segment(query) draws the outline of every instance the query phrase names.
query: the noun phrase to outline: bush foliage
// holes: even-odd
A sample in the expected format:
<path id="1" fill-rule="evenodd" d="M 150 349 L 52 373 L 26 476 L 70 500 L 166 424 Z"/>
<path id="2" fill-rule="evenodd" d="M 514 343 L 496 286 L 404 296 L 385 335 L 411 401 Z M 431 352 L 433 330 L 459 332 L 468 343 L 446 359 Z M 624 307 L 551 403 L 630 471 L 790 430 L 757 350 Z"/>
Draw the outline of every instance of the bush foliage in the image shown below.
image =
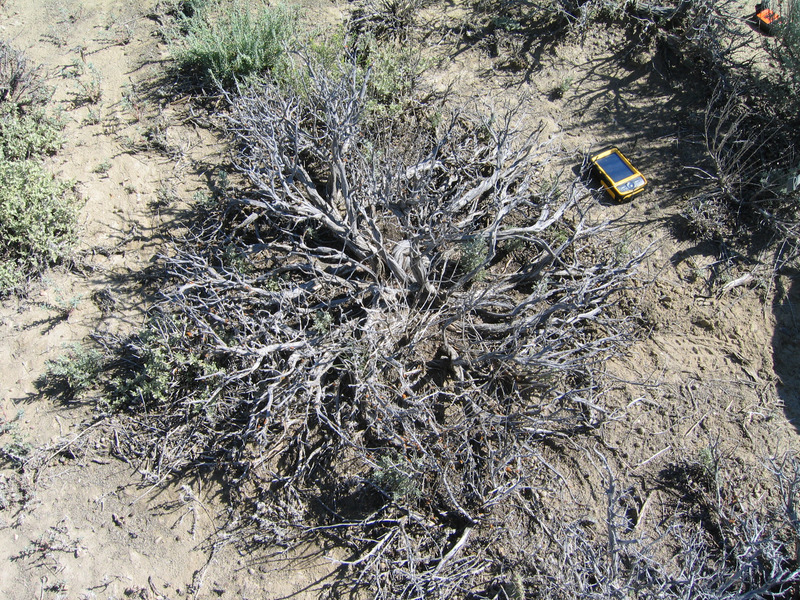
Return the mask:
<path id="1" fill-rule="evenodd" d="M 68 255 L 76 240 L 77 224 L 77 205 L 74 198 L 69 192 L 72 184 L 58 180 L 36 160 L 13 161 L 0 160 L 0 291 L 7 291 L 21 284 L 27 276 L 61 260 Z"/>
<path id="2" fill-rule="evenodd" d="M 13 161 L 30 159 L 45 154 L 54 154 L 63 144 L 63 138 L 61 134 L 62 126 L 58 120 L 47 114 L 45 110 L 39 108 L 24 112 L 18 105 L 11 103 L 0 104 L 0 157 L 4 160 Z"/>
<path id="3" fill-rule="evenodd" d="M 0 294 L 14 290 L 32 275 L 68 256 L 76 240 L 78 208 L 75 197 L 70 191 L 71 183 L 59 181 L 42 166 L 41 157 L 59 150 L 63 142 L 61 134 L 62 124 L 41 108 L 42 90 L 38 70 L 30 66 L 22 54 L 0 41 L 0 149 Z"/>
<path id="4" fill-rule="evenodd" d="M 284 56 L 285 46 L 295 33 L 297 18 L 297 11 L 284 4 L 268 6 L 260 2 L 250 3 L 243 0 L 204 0 L 191 3 L 191 10 L 180 19 L 179 32 L 172 36 L 173 52 L 178 65 L 183 71 L 193 73 L 206 83 L 229 86 L 250 76 L 264 74 L 279 66 Z"/>
<path id="5" fill-rule="evenodd" d="M 98 350 L 84 348 L 77 343 L 68 348 L 67 352 L 54 360 L 47 362 L 47 371 L 43 384 L 53 386 L 61 386 L 67 397 L 72 398 L 96 385 L 98 381 L 98 376 L 102 369 L 104 362 L 102 353 Z"/>

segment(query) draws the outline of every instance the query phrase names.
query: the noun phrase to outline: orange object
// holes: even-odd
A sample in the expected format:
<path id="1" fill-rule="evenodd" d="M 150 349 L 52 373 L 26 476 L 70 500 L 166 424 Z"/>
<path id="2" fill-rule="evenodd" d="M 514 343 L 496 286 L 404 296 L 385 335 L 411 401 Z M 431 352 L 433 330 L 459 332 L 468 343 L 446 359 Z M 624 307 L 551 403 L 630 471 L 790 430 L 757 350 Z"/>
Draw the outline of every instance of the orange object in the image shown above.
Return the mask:
<path id="1" fill-rule="evenodd" d="M 755 17 L 758 25 L 761 30 L 767 33 L 771 33 L 773 26 L 777 24 L 781 19 L 780 15 L 771 9 L 769 8 L 765 8 L 761 5 L 757 5 Z"/>
<path id="2" fill-rule="evenodd" d="M 780 19 L 779 15 L 770 9 L 764 9 L 756 15 L 759 20 L 768 25 L 771 25 L 775 22 Z"/>

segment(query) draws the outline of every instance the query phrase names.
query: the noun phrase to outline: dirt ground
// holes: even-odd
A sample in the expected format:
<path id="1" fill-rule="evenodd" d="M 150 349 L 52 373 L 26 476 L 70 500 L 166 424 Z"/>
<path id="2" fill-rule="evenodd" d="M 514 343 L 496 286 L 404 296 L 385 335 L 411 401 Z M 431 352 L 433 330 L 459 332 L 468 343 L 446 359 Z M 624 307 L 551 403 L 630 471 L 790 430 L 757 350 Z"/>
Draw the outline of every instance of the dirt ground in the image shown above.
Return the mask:
<path id="1" fill-rule="evenodd" d="M 46 372 L 46 363 L 94 333 L 128 334 L 140 324 L 152 298 L 151 269 L 190 215 L 191 199 L 206 192 L 226 163 L 226 148 L 186 99 L 160 97 L 154 84 L 163 77 L 168 51 L 150 14 L 156 2 L 129 3 L 116 0 L 6 0 L 0 9 L 0 35 L 44 67 L 53 90 L 52 106 L 64 113 L 66 144 L 49 165 L 61 177 L 74 180 L 83 199 L 81 247 L 73 269 L 53 269 L 25 298 L 5 300 L 0 306 L 0 443 L 40 449 L 39 468 L 21 473 L 10 464 L 0 470 L 0 595 L 6 598 L 317 598 L 336 575 L 333 549 L 311 547 L 284 553 L 242 554 L 226 535 L 226 507 L 218 485 L 198 478 L 164 486 L 109 454 L 114 444 L 113 428 L 82 429 L 90 409 L 42 394 L 35 382 Z M 703 112 L 687 100 L 689 92 L 632 50 L 625 61 L 614 59 L 608 49 L 626 47 L 624 34 L 592 32 L 584 41 L 529 50 L 525 69 L 503 70 L 503 59 L 482 47 L 463 45 L 446 33 L 428 41 L 425 85 L 441 90 L 451 83 L 461 99 L 494 105 L 522 98 L 531 123 L 543 123 L 544 133 L 562 152 L 565 178 L 588 151 L 616 144 L 635 157 L 650 180 L 650 190 L 633 204 L 615 205 L 597 199 L 596 216 L 619 223 L 619 253 L 650 247 L 652 252 L 635 285 L 648 335 L 608 366 L 617 383 L 604 408 L 617 416 L 608 420 L 601 437 L 635 475 L 690 455 L 715 442 L 744 469 L 758 470 L 766 458 L 798 447 L 800 421 L 798 325 L 795 307 L 800 291 L 788 278 L 712 290 L 705 284 L 721 271 L 714 249 L 681 237 L 676 230 L 678 203 L 688 177 L 681 168 L 698 143 L 690 134 Z M 464 26 L 465 13 L 455 6 L 444 11 L 451 32 Z M 342 12 L 335 4 L 316 4 L 313 14 L 330 19 Z M 79 436 L 92 440 L 73 453 L 68 442 Z"/>

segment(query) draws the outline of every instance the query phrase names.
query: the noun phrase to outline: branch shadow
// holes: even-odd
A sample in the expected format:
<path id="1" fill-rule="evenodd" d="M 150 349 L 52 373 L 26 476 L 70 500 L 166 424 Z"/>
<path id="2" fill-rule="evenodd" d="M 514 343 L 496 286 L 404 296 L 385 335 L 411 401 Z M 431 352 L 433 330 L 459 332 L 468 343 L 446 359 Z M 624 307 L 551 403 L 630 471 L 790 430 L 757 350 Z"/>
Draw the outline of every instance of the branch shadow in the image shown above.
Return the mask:
<path id="1" fill-rule="evenodd" d="M 772 341 L 774 372 L 778 379 L 776 389 L 779 397 L 783 404 L 785 416 L 798 432 L 800 429 L 800 308 L 800 286 L 796 274 L 787 278 L 776 278 L 777 288 L 772 308 L 775 319 L 775 326 Z M 788 286 L 784 282 L 788 278 Z"/>

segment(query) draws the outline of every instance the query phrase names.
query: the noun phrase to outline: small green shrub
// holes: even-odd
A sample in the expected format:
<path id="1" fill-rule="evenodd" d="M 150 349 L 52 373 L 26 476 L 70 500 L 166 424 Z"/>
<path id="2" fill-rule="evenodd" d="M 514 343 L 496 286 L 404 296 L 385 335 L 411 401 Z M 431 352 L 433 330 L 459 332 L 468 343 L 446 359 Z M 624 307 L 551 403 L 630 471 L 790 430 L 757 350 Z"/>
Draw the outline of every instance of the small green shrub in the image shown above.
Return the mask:
<path id="1" fill-rule="evenodd" d="M 392 496 L 393 500 L 397 501 L 408 498 L 421 498 L 422 492 L 415 476 L 416 470 L 408 458 L 393 453 L 380 456 L 377 461 L 377 465 L 372 474 L 372 481 L 374 485 L 384 492 Z"/>
<path id="2" fill-rule="evenodd" d="M 0 104 L 0 159 L 13 160 L 23 160 L 45 154 L 53 154 L 62 147 L 64 141 L 62 135 L 63 124 L 59 120 L 48 115 L 41 108 L 23 112 L 18 105 L 10 103 Z"/>
<path id="3" fill-rule="evenodd" d="M 503 594 L 502 596 L 508 600 L 524 600 L 526 596 L 525 591 L 525 586 L 524 581 L 520 573 L 512 571 L 505 582 L 501 586 Z"/>
<path id="4" fill-rule="evenodd" d="M 7 102 L 20 106 L 40 105 L 47 101 L 48 94 L 40 73 L 41 68 L 30 64 L 23 52 L 14 49 L 6 42 L 0 40 L 0 102 Z"/>
<path id="5" fill-rule="evenodd" d="M 18 287 L 31 275 L 67 256 L 75 242 L 77 222 L 77 206 L 74 196 L 68 192 L 73 184 L 58 181 L 42 167 L 38 159 L 42 156 L 56 152 L 63 144 L 62 132 L 63 126 L 60 120 L 47 114 L 41 106 L 46 100 L 46 90 L 41 81 L 38 67 L 32 67 L 22 53 L 14 50 L 4 42 L 0 41 L 0 294 L 8 293 Z"/>
<path id="6" fill-rule="evenodd" d="M 245 252 L 238 248 L 236 244 L 226 244 L 221 258 L 223 265 L 244 274 L 252 274 L 254 270 L 253 264 L 249 261 Z"/>
<path id="7" fill-rule="evenodd" d="M 368 121 L 380 128 L 385 126 L 384 118 L 393 118 L 401 115 L 408 104 L 424 69 L 424 63 L 418 53 L 397 41 L 379 40 L 371 33 L 357 34 L 338 27 L 334 32 L 317 33 L 306 36 L 299 45 L 303 47 L 304 57 L 312 69 L 329 73 L 334 80 L 347 76 L 354 62 L 358 68 L 358 84 L 362 85 L 366 77 L 365 115 Z M 306 100 L 310 91 L 308 69 L 302 66 L 287 63 L 274 73 L 276 78 L 288 92 Z"/>
<path id="8" fill-rule="evenodd" d="M 781 15 L 781 21 L 775 29 L 773 38 L 766 38 L 764 42 L 767 50 L 777 61 L 778 70 L 793 89 L 795 93 L 782 95 L 796 106 L 795 98 L 797 90 L 800 90 L 800 2 L 793 0 L 782 7 L 779 11 Z"/>
<path id="9" fill-rule="evenodd" d="M 102 78 L 100 72 L 92 63 L 88 63 L 84 72 L 87 76 L 77 78 L 77 87 L 74 98 L 74 105 L 79 106 L 88 104 L 91 105 L 99 103 L 102 97 Z"/>
<path id="10" fill-rule="evenodd" d="M 57 318 L 63 320 L 68 319 L 73 312 L 77 309 L 80 304 L 82 299 L 82 295 L 78 295 L 69 297 L 64 297 L 56 287 L 55 299 L 51 302 L 48 301 L 36 303 L 40 306 L 57 314 Z M 48 283 L 46 279 L 44 283 Z"/>
<path id="11" fill-rule="evenodd" d="M 312 315 L 312 323 L 311 328 L 317 335 L 323 335 L 330 331 L 333 324 L 333 317 L 331 313 L 327 311 L 317 310 Z"/>
<path id="12" fill-rule="evenodd" d="M 45 377 L 45 384 L 63 386 L 71 398 L 91 388 L 96 382 L 98 374 L 102 371 L 104 365 L 103 354 L 97 350 L 84 348 L 78 344 L 74 344 L 69 349 L 67 353 L 52 361 L 47 361 L 47 371 Z"/>
<path id="13" fill-rule="evenodd" d="M 459 263 L 462 273 L 467 274 L 479 269 L 473 278 L 479 281 L 485 277 L 485 270 L 481 268 L 488 256 L 488 245 L 485 239 L 476 236 L 462 243 L 461 248 L 460 261 Z"/>
<path id="14" fill-rule="evenodd" d="M 180 35 L 173 35 L 173 54 L 179 67 L 183 70 L 197 74 L 204 81 L 229 86 L 250 76 L 266 73 L 277 67 L 284 56 L 285 44 L 294 36 L 297 22 L 297 11 L 283 4 L 270 7 L 259 3 L 255 7 L 243 0 L 209 0 L 202 3 L 195 3 L 189 15 L 182 18 Z"/>
<path id="15" fill-rule="evenodd" d="M 15 161 L 0 160 L 0 286 L 0 292 L 7 292 L 21 283 L 25 277 L 67 257 L 76 241 L 78 203 L 70 192 L 72 183 L 57 180 L 35 160 Z"/>
<path id="16" fill-rule="evenodd" d="M 107 174 L 110 169 L 111 169 L 112 165 L 110 161 L 106 159 L 94 167 L 92 171 L 97 174 L 103 175 Z"/>
<path id="17" fill-rule="evenodd" d="M 0 438 L 7 436 L 5 443 L 0 444 L 0 459 L 7 461 L 14 468 L 22 468 L 26 462 L 33 450 L 33 446 L 26 438 L 24 434 L 20 431 L 18 423 L 24 415 L 24 411 L 20 410 L 13 418 L 8 421 L 0 421 Z"/>
<path id="18" fill-rule="evenodd" d="M 401 111 L 410 97 L 423 70 L 424 66 L 418 54 L 410 47 L 398 43 L 380 42 L 373 36 L 367 35 L 359 39 L 359 60 L 372 70 L 368 83 L 368 92 L 367 111 L 380 115 L 386 113 L 392 116 Z"/>
<path id="19" fill-rule="evenodd" d="M 141 401 L 148 403 L 162 403 L 166 400 L 170 379 L 171 366 L 165 349 L 161 347 L 145 345 L 139 357 L 140 361 L 139 368 L 132 376 L 119 379 L 116 383 L 112 406 L 117 408 Z"/>
<path id="20" fill-rule="evenodd" d="M 19 286 L 23 279 L 23 274 L 16 266 L 13 262 L 0 260 L 0 295 Z"/>
<path id="21" fill-rule="evenodd" d="M 152 319 L 139 333 L 132 344 L 133 354 L 125 359 L 126 366 L 123 372 L 113 378 L 112 393 L 110 404 L 112 408 L 140 407 L 143 403 L 148 406 L 161 405 L 177 402 L 173 409 L 196 411 L 202 407 L 209 416 L 215 409 L 206 403 L 219 382 L 220 370 L 205 354 L 198 353 L 191 345 L 195 332 L 186 329 L 185 325 L 165 315 L 161 315 Z"/>
<path id="22" fill-rule="evenodd" d="M 574 79 L 572 76 L 567 76 L 560 80 L 558 84 L 551 90 L 550 95 L 551 99 L 560 99 L 564 97 L 571 87 L 573 83 Z"/>

